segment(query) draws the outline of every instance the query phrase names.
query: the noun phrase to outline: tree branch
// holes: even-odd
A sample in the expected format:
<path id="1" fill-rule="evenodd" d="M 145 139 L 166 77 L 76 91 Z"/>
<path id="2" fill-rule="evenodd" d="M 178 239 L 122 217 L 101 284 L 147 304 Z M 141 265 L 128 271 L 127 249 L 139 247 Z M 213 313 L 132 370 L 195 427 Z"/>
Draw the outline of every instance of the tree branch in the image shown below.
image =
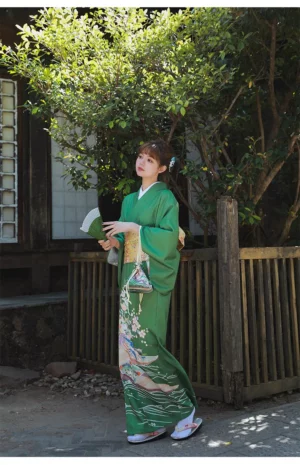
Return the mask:
<path id="1" fill-rule="evenodd" d="M 276 46 L 276 36 L 277 32 L 276 25 L 276 19 L 274 19 L 271 25 L 271 37 L 270 60 L 269 77 L 268 84 L 270 96 L 270 100 L 271 108 L 273 116 L 273 124 L 268 140 L 267 147 L 267 151 L 272 144 L 273 139 L 275 138 L 278 132 L 280 124 L 280 118 L 277 110 L 275 90 L 274 84 L 275 76 L 275 68 Z"/>
<path id="2" fill-rule="evenodd" d="M 201 145 L 200 143 L 200 148 L 198 142 L 194 140 L 193 139 L 193 143 L 199 152 L 203 164 L 206 163 L 202 149 Z M 199 132 L 195 126 L 195 124 L 192 118 L 189 118 L 192 128 L 195 134 L 198 134 Z M 208 171 L 206 171 L 205 174 L 207 181 L 210 187 L 211 187 L 211 183 L 212 184 L 210 175 Z M 201 140 L 201 135 L 200 133 L 198 137 L 197 135 L 197 139 Z"/>
<path id="3" fill-rule="evenodd" d="M 177 125 L 180 119 L 179 115 L 177 115 L 173 120 L 169 135 L 168 136 L 167 141 L 169 144 L 172 138 Z M 172 116 L 169 113 L 170 117 Z"/>
<path id="4" fill-rule="evenodd" d="M 256 86 L 256 99 L 257 105 L 258 119 L 261 137 L 261 152 L 264 153 L 265 151 L 265 135 L 263 122 L 262 118 L 261 105 L 260 99 L 259 92 L 258 88 Z"/>
<path id="5" fill-rule="evenodd" d="M 297 187 L 296 191 L 294 204 L 298 202 L 299 198 L 300 188 L 300 147 L 299 143 L 297 143 L 298 155 L 298 174 Z"/>
<path id="6" fill-rule="evenodd" d="M 276 105 L 276 101 L 274 85 L 275 69 L 276 44 L 276 32 L 277 34 L 276 25 L 276 20 L 273 20 L 273 22 L 271 26 L 271 39 L 270 60 L 269 79 L 268 86 L 269 84 L 270 98 L 272 111 L 275 122 L 279 118 Z"/>
<path id="7" fill-rule="evenodd" d="M 217 132 L 215 136 L 217 140 L 217 141 L 221 148 L 223 154 L 227 162 L 227 163 L 232 165 L 233 164 L 228 154 L 228 153 L 225 148 L 223 143 L 220 138 L 218 133 Z"/>
<path id="8" fill-rule="evenodd" d="M 298 88 L 300 84 L 300 62 L 299 60 L 298 67 L 296 77 L 295 85 L 287 92 L 280 108 L 280 112 L 284 114 L 287 110 L 290 102 L 293 96 L 294 90 L 295 92 Z"/>
<path id="9" fill-rule="evenodd" d="M 211 137 L 215 134 L 219 127 L 228 116 L 229 115 L 231 110 L 236 102 L 243 91 L 245 87 L 244 85 L 240 87 L 237 93 L 234 98 L 229 107 L 217 125 L 214 129 L 211 135 Z"/>
<path id="10" fill-rule="evenodd" d="M 299 144 L 297 144 L 298 152 L 298 176 L 297 187 L 295 196 L 295 200 L 291 208 L 290 209 L 283 228 L 281 234 L 281 235 L 278 241 L 278 245 L 282 245 L 287 240 L 290 230 L 292 224 L 295 220 L 297 218 L 297 214 L 300 208 L 300 199 L 299 195 L 300 191 L 300 148 Z"/>
<path id="11" fill-rule="evenodd" d="M 172 186 L 176 192 L 182 203 L 186 206 L 193 216 L 199 225 L 203 228 L 207 225 L 205 224 L 203 224 L 202 217 L 195 211 L 191 205 L 186 199 L 183 195 L 180 189 L 173 178 L 171 178 L 171 182 Z"/>
<path id="12" fill-rule="evenodd" d="M 207 152 L 206 143 L 204 136 L 202 136 L 200 140 L 201 146 L 202 151 L 204 159 L 206 164 L 212 173 L 214 178 L 214 179 L 218 180 L 220 177 L 218 173 L 215 170 L 210 160 L 209 159 Z"/>
<path id="13" fill-rule="evenodd" d="M 288 152 L 286 158 L 275 163 L 269 174 L 266 176 L 262 183 L 258 182 L 257 185 L 257 189 L 252 201 L 255 205 L 257 204 L 268 187 L 269 185 L 280 170 L 286 161 L 294 150 L 295 143 L 299 139 L 300 135 L 300 134 L 298 134 L 293 136 L 291 140 L 288 148 Z"/>

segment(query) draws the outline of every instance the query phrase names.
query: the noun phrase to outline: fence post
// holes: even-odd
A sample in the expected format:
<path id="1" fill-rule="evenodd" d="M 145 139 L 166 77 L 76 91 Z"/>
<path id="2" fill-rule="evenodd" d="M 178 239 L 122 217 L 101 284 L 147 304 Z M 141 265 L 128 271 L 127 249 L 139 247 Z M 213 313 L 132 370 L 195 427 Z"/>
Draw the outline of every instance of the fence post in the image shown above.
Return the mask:
<path id="1" fill-rule="evenodd" d="M 217 202 L 217 230 L 218 252 L 219 284 L 220 326 L 221 332 L 221 351 L 222 379 L 224 395 L 224 399 L 226 403 L 232 403 L 239 409 L 243 404 L 243 394 L 244 390 L 243 373 L 243 355 L 242 322 L 240 284 L 239 246 L 238 227 L 238 208 L 237 201 L 228 196 L 223 196 Z"/>

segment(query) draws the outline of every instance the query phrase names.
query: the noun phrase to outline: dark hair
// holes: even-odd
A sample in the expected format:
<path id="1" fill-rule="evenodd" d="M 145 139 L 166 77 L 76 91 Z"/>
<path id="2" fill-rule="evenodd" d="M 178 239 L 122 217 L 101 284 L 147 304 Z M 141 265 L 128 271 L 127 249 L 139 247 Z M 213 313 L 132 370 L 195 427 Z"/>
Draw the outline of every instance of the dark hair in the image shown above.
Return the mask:
<path id="1" fill-rule="evenodd" d="M 170 162 L 174 154 L 173 150 L 169 144 L 162 139 L 155 140 L 149 141 L 140 146 L 138 150 L 138 154 L 145 153 L 149 156 L 153 158 L 158 162 L 160 166 L 166 166 L 167 170 L 159 175 L 159 179 L 164 180 L 162 181 L 168 182 L 169 178 L 169 168 Z"/>

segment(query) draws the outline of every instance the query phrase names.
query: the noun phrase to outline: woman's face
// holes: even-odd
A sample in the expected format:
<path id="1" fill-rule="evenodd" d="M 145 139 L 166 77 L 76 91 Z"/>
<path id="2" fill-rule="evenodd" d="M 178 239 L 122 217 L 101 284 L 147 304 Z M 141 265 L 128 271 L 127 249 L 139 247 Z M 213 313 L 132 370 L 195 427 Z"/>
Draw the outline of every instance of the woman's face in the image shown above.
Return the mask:
<path id="1" fill-rule="evenodd" d="M 158 175 L 166 170 L 166 166 L 160 166 L 157 160 L 149 156 L 149 155 L 145 153 L 141 153 L 137 156 L 136 165 L 136 169 L 137 175 L 143 178 L 155 179 L 156 178 L 157 180 Z"/>

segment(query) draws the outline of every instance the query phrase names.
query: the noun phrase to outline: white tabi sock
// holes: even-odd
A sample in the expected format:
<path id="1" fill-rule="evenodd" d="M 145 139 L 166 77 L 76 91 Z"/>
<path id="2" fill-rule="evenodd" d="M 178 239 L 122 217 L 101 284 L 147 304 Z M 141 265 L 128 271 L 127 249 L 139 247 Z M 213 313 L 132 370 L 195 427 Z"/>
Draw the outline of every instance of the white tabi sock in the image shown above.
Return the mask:
<path id="1" fill-rule="evenodd" d="M 178 429 L 183 427 L 188 424 L 193 423 L 195 411 L 195 408 L 194 408 L 190 415 L 177 423 L 176 428 L 178 428 Z M 183 431 L 176 431 L 176 429 L 175 429 L 171 436 L 174 439 L 182 439 L 186 437 L 191 433 L 191 429 L 187 429 Z"/>

